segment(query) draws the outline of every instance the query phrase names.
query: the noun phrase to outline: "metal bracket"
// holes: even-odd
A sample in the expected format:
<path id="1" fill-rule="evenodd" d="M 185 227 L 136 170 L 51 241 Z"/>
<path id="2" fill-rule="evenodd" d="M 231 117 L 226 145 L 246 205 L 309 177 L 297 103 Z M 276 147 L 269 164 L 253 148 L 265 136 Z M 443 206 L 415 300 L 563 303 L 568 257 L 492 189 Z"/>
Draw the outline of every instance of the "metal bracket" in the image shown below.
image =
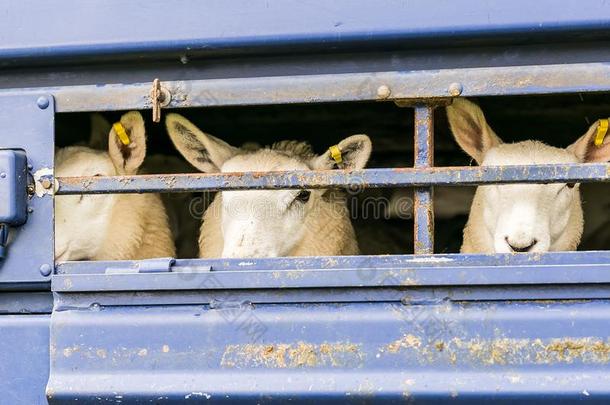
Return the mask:
<path id="1" fill-rule="evenodd" d="M 155 258 L 151 259 L 147 259 L 134 262 L 132 267 L 120 268 L 107 268 L 104 274 L 127 274 L 150 273 L 160 273 L 171 272 L 171 268 L 175 263 L 175 258 Z"/>
<path id="2" fill-rule="evenodd" d="M 172 96 L 170 91 L 166 88 L 161 86 L 160 80 L 156 77 L 153 82 L 152 87 L 150 94 L 152 106 L 152 121 L 158 123 L 161 119 L 161 108 L 168 106 L 171 101 Z"/>

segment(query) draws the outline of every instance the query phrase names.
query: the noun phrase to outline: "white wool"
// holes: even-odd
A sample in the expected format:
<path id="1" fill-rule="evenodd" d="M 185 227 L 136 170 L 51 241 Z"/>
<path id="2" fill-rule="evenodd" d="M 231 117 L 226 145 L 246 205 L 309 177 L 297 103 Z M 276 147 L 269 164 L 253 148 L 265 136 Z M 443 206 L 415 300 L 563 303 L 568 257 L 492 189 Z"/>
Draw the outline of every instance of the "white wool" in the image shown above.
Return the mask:
<path id="1" fill-rule="evenodd" d="M 77 260 L 133 260 L 157 257 L 174 257 L 175 251 L 165 210 L 159 196 L 151 194 L 117 194 L 113 195 L 93 195 L 55 196 L 55 256 L 58 261 Z M 139 113 L 133 112 L 123 115 L 121 121 L 130 133 L 132 140 L 130 151 L 125 154 L 121 153 L 113 131 L 109 135 L 109 151 L 102 151 L 80 146 L 67 147 L 56 151 L 55 175 L 59 177 L 76 176 L 107 176 L 136 173 L 145 155 L 144 123 Z"/>

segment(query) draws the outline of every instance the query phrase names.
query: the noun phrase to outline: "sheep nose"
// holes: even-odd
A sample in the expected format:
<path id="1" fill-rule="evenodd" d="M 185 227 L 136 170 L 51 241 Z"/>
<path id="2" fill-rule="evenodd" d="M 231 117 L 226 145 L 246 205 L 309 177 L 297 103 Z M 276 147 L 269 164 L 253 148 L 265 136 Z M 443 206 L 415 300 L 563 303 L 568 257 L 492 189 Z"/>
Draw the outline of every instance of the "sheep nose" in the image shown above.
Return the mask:
<path id="1" fill-rule="evenodd" d="M 528 243 L 525 244 L 513 243 L 510 242 L 508 236 L 504 238 L 506 239 L 505 240 L 508 245 L 513 252 L 527 252 L 531 250 L 537 243 L 537 239 L 533 239 Z"/>

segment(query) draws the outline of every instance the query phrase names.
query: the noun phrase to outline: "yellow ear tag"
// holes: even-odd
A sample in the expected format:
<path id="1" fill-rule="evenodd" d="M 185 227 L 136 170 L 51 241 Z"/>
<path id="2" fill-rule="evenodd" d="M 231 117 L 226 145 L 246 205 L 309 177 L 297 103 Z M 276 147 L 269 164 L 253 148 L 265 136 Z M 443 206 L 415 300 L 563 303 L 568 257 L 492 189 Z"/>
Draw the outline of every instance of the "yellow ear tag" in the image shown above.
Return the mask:
<path id="1" fill-rule="evenodd" d="M 113 124 L 113 128 L 116 133 L 122 144 L 126 145 L 130 145 L 130 140 L 124 127 L 120 122 L 118 122 Z"/>
<path id="2" fill-rule="evenodd" d="M 335 161 L 337 164 L 341 164 L 343 162 L 342 157 L 341 149 L 337 146 L 339 145 L 335 145 L 330 147 L 329 146 L 329 151 L 331 155 L 331 156 Z"/>
<path id="3" fill-rule="evenodd" d="M 600 147 L 602 146 L 605 137 L 608 131 L 609 125 L 609 120 L 607 119 L 600 119 L 599 122 L 596 135 L 594 141 L 595 146 Z"/>

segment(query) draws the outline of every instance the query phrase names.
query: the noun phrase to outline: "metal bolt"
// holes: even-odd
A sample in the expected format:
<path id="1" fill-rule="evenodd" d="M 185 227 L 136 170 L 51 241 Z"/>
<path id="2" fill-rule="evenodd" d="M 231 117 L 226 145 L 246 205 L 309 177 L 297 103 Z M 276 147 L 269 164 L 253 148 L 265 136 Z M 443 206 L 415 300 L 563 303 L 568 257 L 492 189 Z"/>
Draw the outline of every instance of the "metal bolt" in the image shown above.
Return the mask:
<path id="1" fill-rule="evenodd" d="M 32 170 L 33 169 L 33 165 L 29 164 L 27 166 L 28 170 Z"/>
<path id="2" fill-rule="evenodd" d="M 377 92 L 377 96 L 380 98 L 385 99 L 389 97 L 391 93 L 391 92 L 390 88 L 386 85 L 382 85 L 378 87 Z"/>
<path id="3" fill-rule="evenodd" d="M 6 174 L 7 173 L 3 172 L 1 173 L 0 174 L 1 179 L 2 178 L 6 178 Z"/>
<path id="4" fill-rule="evenodd" d="M 49 276 L 51 274 L 52 268 L 49 264 L 44 264 L 40 266 L 39 270 L 41 275 L 45 277 Z"/>
<path id="5" fill-rule="evenodd" d="M 50 102 L 48 98 L 45 96 L 40 96 L 37 100 L 37 104 L 40 109 L 45 109 L 49 106 Z"/>
<path id="6" fill-rule="evenodd" d="M 27 210 L 28 213 L 33 213 L 34 211 L 35 210 L 31 207 L 28 207 Z"/>
<path id="7" fill-rule="evenodd" d="M 449 87 L 448 91 L 451 96 L 456 97 L 461 95 L 463 90 L 463 87 L 461 83 L 452 83 Z"/>
<path id="8" fill-rule="evenodd" d="M 183 64 L 188 64 L 190 60 L 189 59 L 187 55 L 182 55 L 180 58 L 180 62 Z"/>
<path id="9" fill-rule="evenodd" d="M 51 188 L 52 184 L 51 180 L 48 178 L 44 178 L 41 180 L 41 184 L 44 189 L 47 189 Z"/>

